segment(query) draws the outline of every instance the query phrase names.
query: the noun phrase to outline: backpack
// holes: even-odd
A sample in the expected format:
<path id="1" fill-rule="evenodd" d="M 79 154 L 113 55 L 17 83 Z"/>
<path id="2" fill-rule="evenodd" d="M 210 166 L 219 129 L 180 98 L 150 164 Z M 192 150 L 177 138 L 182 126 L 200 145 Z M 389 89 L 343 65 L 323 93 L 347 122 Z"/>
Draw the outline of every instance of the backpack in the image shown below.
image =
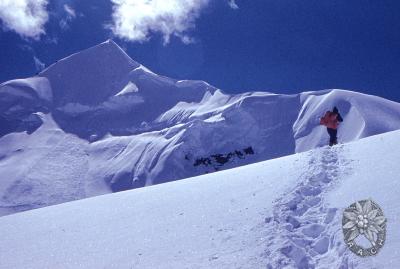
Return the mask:
<path id="1" fill-rule="evenodd" d="M 320 119 L 320 124 L 332 129 L 337 129 L 339 121 L 338 122 L 337 116 L 338 116 L 337 114 L 330 111 L 327 111 L 324 116 Z"/>

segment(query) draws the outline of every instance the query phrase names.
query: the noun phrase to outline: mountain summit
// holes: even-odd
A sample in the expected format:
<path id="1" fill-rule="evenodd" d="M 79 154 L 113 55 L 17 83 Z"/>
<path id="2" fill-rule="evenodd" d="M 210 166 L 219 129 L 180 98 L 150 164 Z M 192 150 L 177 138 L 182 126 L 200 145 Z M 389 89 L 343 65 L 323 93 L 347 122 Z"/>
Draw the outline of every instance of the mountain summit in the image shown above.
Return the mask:
<path id="1" fill-rule="evenodd" d="M 328 136 L 325 129 L 319 125 L 319 117 L 334 106 L 338 107 L 344 119 L 339 129 L 339 142 L 347 142 L 400 128 L 400 104 L 382 98 L 344 90 L 328 90 L 287 95 L 258 92 L 250 92 L 233 95 L 227 94 L 203 81 L 177 80 L 157 75 L 133 60 L 110 39 L 95 47 L 79 52 L 57 62 L 35 77 L 10 81 L 0 85 L 0 174 L 5 175 L 0 186 L 0 214 L 6 214 L 101 194 L 152 185 L 217 171 L 305 151 L 327 144 Z"/>
<path id="2" fill-rule="evenodd" d="M 112 40 L 109 40 L 96 46 L 72 55 L 57 62 L 40 73 L 39 76 L 48 79 L 52 87 L 54 96 L 54 105 L 61 105 L 73 102 L 78 102 L 85 105 L 98 105 L 110 96 L 116 94 L 128 81 L 129 72 L 140 65 L 134 61 Z"/>

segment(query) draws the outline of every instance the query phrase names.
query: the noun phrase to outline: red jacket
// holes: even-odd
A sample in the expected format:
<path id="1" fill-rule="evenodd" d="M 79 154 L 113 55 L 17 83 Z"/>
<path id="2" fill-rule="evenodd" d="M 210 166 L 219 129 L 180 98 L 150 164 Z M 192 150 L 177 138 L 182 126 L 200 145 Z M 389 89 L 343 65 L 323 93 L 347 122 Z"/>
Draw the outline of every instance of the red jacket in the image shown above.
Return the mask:
<path id="1" fill-rule="evenodd" d="M 332 129 L 337 129 L 339 124 L 339 120 L 337 119 L 338 115 L 338 114 L 335 113 L 330 111 L 327 111 L 324 116 L 320 119 L 320 124 Z"/>

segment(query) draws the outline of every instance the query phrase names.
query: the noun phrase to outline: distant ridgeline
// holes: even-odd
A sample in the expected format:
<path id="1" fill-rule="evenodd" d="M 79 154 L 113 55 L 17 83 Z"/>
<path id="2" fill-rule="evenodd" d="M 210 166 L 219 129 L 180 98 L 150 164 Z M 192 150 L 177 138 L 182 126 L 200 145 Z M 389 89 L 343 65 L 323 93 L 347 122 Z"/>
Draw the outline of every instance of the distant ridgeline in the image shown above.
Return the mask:
<path id="1" fill-rule="evenodd" d="M 242 150 L 236 150 L 232 152 L 230 152 L 226 154 L 214 154 L 210 156 L 206 157 L 200 157 L 195 159 L 193 165 L 193 166 L 197 167 L 198 166 L 204 166 L 208 167 L 209 166 L 213 167 L 215 171 L 218 171 L 220 167 L 224 166 L 226 163 L 231 162 L 235 159 L 239 158 L 240 159 L 245 159 L 247 155 L 254 155 L 254 151 L 252 147 L 250 146 Z M 191 158 L 189 154 L 185 155 L 185 159 L 189 161 L 193 159 Z"/>

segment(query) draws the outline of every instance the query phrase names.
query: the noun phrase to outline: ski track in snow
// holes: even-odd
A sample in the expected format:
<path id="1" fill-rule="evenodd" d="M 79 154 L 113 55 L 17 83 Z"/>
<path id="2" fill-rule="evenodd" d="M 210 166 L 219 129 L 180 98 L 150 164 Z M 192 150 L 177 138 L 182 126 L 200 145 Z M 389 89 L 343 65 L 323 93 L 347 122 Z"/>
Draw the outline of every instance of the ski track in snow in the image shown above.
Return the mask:
<path id="1" fill-rule="evenodd" d="M 337 208 L 329 208 L 324 201 L 325 194 L 334 188 L 338 181 L 352 172 L 348 165 L 350 161 L 346 159 L 343 145 L 331 147 L 326 147 L 310 152 L 308 167 L 300 178 L 300 183 L 290 192 L 276 201 L 273 207 L 273 216 L 266 218 L 267 228 L 267 247 L 264 254 L 267 260 L 267 268 L 297 268 L 301 269 L 324 268 L 337 268 L 344 269 L 353 268 L 357 266 L 343 240 L 341 220 L 342 210 Z"/>

